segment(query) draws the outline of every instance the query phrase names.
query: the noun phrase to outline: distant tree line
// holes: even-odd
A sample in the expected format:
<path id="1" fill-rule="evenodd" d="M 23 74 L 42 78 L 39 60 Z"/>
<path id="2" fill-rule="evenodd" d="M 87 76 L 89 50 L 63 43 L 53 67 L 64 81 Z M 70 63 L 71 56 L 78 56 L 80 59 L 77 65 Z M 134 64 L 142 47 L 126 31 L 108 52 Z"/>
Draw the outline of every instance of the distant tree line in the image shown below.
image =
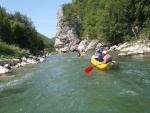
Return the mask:
<path id="1" fill-rule="evenodd" d="M 128 41 L 131 39 L 136 39 L 141 38 L 150 37 L 150 0 L 73 0 L 73 4 L 64 4 L 63 6 L 64 16 L 62 20 L 62 22 L 67 23 L 74 23 L 78 25 L 76 31 L 81 39 L 83 39 L 87 36 L 91 39 L 99 39 L 97 40 L 108 42 L 112 44 L 116 44 L 120 43 L 124 41 Z M 81 22 L 78 22 L 79 18 L 81 19 Z"/>
<path id="2" fill-rule="evenodd" d="M 36 30 L 31 19 L 24 15 L 19 12 L 15 12 L 14 14 L 10 14 L 6 12 L 5 8 L 4 8 L 0 6 L 0 42 L 3 42 L 10 45 L 14 45 L 20 47 L 20 48 L 30 50 L 31 53 L 37 51 L 44 51 L 45 49 L 50 52 L 54 50 L 54 42 L 49 39 L 36 31 Z"/>

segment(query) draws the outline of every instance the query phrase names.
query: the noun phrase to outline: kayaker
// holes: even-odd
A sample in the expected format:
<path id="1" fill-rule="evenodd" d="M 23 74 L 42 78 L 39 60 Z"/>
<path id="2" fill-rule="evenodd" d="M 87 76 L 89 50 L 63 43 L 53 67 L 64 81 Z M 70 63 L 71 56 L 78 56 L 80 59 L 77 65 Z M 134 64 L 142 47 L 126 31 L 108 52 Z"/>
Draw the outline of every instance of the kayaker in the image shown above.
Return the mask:
<path id="1" fill-rule="evenodd" d="M 82 56 L 83 54 L 84 56 L 85 52 L 82 48 L 81 53 Z"/>
<path id="2" fill-rule="evenodd" d="M 80 57 L 81 55 L 81 53 L 79 49 L 77 52 L 77 56 Z"/>
<path id="3" fill-rule="evenodd" d="M 104 61 L 103 60 L 103 56 L 101 51 L 100 48 L 96 48 L 98 49 L 96 51 L 98 52 L 94 55 L 98 57 L 94 59 L 98 60 L 100 62 Z"/>
<path id="4" fill-rule="evenodd" d="M 102 53 L 104 57 L 103 59 L 105 60 L 102 62 L 99 63 L 101 64 L 105 64 L 109 62 L 112 62 L 112 56 L 109 54 L 107 54 L 107 51 L 103 51 Z"/>

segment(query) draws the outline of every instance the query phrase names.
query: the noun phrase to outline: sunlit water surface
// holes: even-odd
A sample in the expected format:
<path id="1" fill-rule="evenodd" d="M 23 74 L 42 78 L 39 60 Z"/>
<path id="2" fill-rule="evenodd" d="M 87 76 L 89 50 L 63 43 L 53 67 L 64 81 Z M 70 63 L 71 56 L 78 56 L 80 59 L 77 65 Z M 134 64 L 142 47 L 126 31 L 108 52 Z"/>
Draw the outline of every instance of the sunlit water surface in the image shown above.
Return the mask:
<path id="1" fill-rule="evenodd" d="M 150 113 L 150 55 L 142 56 L 123 57 L 117 58 L 116 54 L 112 54 L 115 60 L 118 60 L 120 63 L 120 68 L 115 70 L 100 71 L 95 67 L 90 73 L 86 74 L 83 70 L 89 66 L 92 66 L 90 59 L 94 52 L 88 52 L 84 57 L 80 58 L 75 56 L 75 53 L 56 55 L 51 56 L 46 58 L 47 61 L 36 64 L 30 65 L 13 70 L 13 73 L 6 75 L 7 77 L 0 78 L 0 113 Z"/>

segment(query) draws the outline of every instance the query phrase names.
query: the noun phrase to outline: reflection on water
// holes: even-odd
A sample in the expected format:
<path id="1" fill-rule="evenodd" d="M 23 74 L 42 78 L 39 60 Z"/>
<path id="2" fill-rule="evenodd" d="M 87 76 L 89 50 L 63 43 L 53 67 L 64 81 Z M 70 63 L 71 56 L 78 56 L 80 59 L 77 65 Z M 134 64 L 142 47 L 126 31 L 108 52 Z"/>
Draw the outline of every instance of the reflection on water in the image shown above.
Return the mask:
<path id="1" fill-rule="evenodd" d="M 111 70 L 103 71 L 99 70 L 95 67 L 90 73 L 86 74 L 84 71 L 87 67 L 92 66 L 90 59 L 93 53 L 94 52 L 88 52 L 85 56 L 81 58 L 75 56 L 75 53 L 56 55 L 51 56 L 46 59 L 46 62 L 42 62 L 37 64 L 24 67 L 14 70 L 12 74 L 6 75 L 0 77 L 0 109 L 2 113 L 66 113 L 148 113 L 150 110 L 149 106 L 150 98 L 150 88 L 149 90 L 150 82 L 150 72 L 149 68 L 150 64 L 150 55 L 144 56 L 120 57 L 116 57 L 115 53 L 112 54 L 114 59 L 120 62 L 120 68 L 115 70 Z"/>

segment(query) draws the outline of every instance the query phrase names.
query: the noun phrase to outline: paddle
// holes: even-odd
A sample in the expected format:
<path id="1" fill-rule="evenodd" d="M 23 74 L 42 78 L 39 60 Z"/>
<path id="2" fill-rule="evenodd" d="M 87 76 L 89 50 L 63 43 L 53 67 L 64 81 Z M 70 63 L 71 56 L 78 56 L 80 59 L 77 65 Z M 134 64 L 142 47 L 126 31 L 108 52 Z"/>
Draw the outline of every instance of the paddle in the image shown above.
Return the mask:
<path id="1" fill-rule="evenodd" d="M 91 72 L 93 70 L 94 66 L 90 66 L 86 68 L 85 71 L 87 73 Z M 98 65 L 99 65 L 101 64 L 97 64 L 95 67 Z"/>
<path id="2" fill-rule="evenodd" d="M 86 68 L 85 71 L 87 73 L 91 72 L 93 70 L 94 66 L 90 66 Z"/>
<path id="3" fill-rule="evenodd" d="M 91 72 L 93 70 L 94 66 L 90 66 L 86 68 L 85 71 L 87 73 Z M 100 64 L 98 62 L 98 64 L 96 66 Z M 98 56 L 94 57 L 97 58 L 97 57 Z"/>
<path id="4" fill-rule="evenodd" d="M 98 63 L 96 66 L 92 66 L 87 67 L 84 71 L 87 73 L 91 72 L 93 69 L 95 67 L 98 65 L 102 65 Z"/>

